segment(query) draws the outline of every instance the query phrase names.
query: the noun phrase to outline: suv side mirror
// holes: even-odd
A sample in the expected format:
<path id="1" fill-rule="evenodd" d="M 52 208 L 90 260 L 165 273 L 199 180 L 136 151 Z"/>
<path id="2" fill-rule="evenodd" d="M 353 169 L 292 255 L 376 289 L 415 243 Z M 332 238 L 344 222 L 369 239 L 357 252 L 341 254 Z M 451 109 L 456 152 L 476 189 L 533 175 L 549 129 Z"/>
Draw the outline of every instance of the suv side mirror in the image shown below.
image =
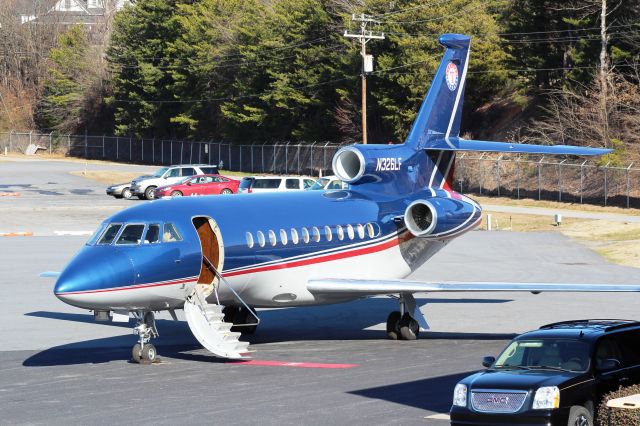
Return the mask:
<path id="1" fill-rule="evenodd" d="M 600 372 L 606 372 L 614 370 L 620 368 L 621 364 L 617 359 L 612 358 L 608 359 L 605 359 L 597 362 L 596 370 Z"/>
<path id="2" fill-rule="evenodd" d="M 491 356 L 485 356 L 482 361 L 482 365 L 487 368 L 489 368 L 495 361 L 495 357 Z"/>

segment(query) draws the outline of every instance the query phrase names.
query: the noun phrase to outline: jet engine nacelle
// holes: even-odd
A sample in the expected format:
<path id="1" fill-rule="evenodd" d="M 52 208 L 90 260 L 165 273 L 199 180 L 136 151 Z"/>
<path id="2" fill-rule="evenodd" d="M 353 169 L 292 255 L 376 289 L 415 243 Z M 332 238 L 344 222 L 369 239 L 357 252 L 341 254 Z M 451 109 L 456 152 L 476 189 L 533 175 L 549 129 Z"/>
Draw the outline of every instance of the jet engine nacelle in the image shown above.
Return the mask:
<path id="1" fill-rule="evenodd" d="M 461 196 L 453 198 L 437 196 L 429 199 L 419 199 L 411 202 L 405 211 L 404 222 L 409 232 L 416 237 L 438 239 L 446 239 L 470 230 L 478 224 L 481 216 L 481 211 L 478 205 L 465 197 Z"/>
<path id="2" fill-rule="evenodd" d="M 332 163 L 334 174 L 343 181 L 352 184 L 361 184 L 373 182 L 391 181 L 395 178 L 403 178 L 407 169 L 414 160 L 411 158 L 416 152 L 401 145 L 352 145 L 339 149 L 334 156 Z"/>

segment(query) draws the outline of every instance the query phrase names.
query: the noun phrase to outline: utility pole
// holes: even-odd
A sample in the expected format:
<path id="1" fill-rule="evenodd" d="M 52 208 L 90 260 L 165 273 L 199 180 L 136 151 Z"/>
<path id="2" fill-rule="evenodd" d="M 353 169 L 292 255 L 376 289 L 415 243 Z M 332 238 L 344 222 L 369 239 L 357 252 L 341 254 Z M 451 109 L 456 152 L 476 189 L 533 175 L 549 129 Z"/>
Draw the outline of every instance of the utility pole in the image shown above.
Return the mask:
<path id="1" fill-rule="evenodd" d="M 356 38 L 361 43 L 362 67 L 361 77 L 362 83 L 362 140 L 363 144 L 367 144 L 367 139 L 366 90 L 366 74 L 373 72 L 373 55 L 366 55 L 366 43 L 373 39 L 384 39 L 386 35 L 382 32 L 376 32 L 367 30 L 367 25 L 370 24 L 381 23 L 364 14 L 357 16 L 353 13 L 352 17 L 352 21 L 360 21 L 360 33 L 351 34 L 345 29 L 344 36 L 348 38 Z"/>

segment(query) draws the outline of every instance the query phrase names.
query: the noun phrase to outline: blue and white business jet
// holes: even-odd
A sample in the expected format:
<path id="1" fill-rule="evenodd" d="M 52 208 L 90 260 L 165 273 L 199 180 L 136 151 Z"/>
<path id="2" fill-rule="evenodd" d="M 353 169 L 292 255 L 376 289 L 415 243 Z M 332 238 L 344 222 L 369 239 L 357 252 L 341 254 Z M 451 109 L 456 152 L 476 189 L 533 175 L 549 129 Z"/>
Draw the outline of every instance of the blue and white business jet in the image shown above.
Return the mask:
<path id="1" fill-rule="evenodd" d="M 191 330 L 202 345 L 218 357 L 242 359 L 250 357 L 251 351 L 232 326 L 251 333 L 258 324 L 255 307 L 288 307 L 341 302 L 374 295 L 387 295 L 398 300 L 401 308 L 387 316 L 387 333 L 392 339 L 415 339 L 421 326 L 428 327 L 412 295 L 417 292 L 490 291 L 550 291 L 609 292 L 640 291 L 640 286 L 525 283 L 433 283 L 402 280 L 455 238 L 476 227 L 481 222 L 481 207 L 474 201 L 452 190 L 455 155 L 459 151 L 479 151 L 593 156 L 604 154 L 610 150 L 569 146 L 544 146 L 461 139 L 459 133 L 465 79 L 468 67 L 470 37 L 447 33 L 438 40 L 447 49 L 407 140 L 401 145 L 351 145 L 338 150 L 333 160 L 333 172 L 351 187 L 347 190 L 252 194 L 218 197 L 188 197 L 150 202 L 124 210 L 109 217 L 59 276 L 53 293 L 70 305 L 95 311 L 96 319 L 128 320 L 130 314 L 136 318 L 139 341 L 133 348 L 133 359 L 151 361 L 157 356 L 150 339 L 157 336 L 153 312 L 168 310 L 175 319 L 175 309 L 183 309 Z"/>

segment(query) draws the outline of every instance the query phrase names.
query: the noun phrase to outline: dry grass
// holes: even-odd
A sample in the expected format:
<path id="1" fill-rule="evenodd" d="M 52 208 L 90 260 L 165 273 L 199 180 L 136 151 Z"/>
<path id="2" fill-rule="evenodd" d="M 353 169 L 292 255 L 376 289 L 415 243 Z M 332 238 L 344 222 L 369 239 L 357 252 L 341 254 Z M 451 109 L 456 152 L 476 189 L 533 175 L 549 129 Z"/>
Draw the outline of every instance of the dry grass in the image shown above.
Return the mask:
<path id="1" fill-rule="evenodd" d="M 86 173 L 83 171 L 71 171 L 70 174 L 87 178 L 108 185 L 129 182 L 135 178 L 145 173 L 137 172 L 115 171 L 87 171 Z"/>
<path id="2" fill-rule="evenodd" d="M 540 201 L 531 199 L 520 199 L 520 200 L 503 197 L 492 197 L 473 195 L 469 196 L 478 202 L 482 205 L 486 204 L 521 207 L 526 207 L 549 208 L 559 210 L 569 210 L 586 212 L 611 213 L 626 215 L 640 215 L 640 209 L 616 207 L 606 207 L 587 204 L 569 203 L 550 201 L 544 200 Z"/>

